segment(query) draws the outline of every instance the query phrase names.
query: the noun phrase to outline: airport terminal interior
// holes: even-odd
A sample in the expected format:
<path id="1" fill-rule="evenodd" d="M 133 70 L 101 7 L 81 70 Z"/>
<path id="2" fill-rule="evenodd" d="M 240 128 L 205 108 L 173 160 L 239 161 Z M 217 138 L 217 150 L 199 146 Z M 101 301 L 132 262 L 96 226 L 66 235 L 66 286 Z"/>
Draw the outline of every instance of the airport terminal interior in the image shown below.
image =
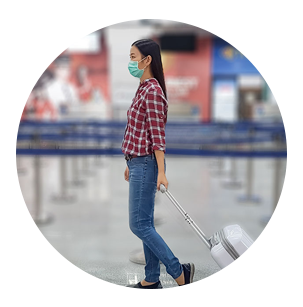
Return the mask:
<path id="1" fill-rule="evenodd" d="M 127 114 L 140 81 L 129 74 L 128 68 L 130 45 L 140 38 L 152 38 L 160 44 L 168 96 L 168 119 L 166 129 L 166 175 L 169 191 L 208 238 L 227 225 L 240 225 L 254 241 L 261 235 L 275 210 L 282 190 L 286 171 L 286 139 L 282 117 L 272 92 L 258 71 L 243 54 L 227 42 L 204 30 L 180 23 L 157 20 L 139 20 L 111 26 L 92 33 L 59 55 L 43 73 L 33 88 L 22 112 L 17 139 L 16 164 L 21 191 L 30 216 L 47 241 L 64 257 L 78 268 L 100 279 L 120 286 L 133 285 L 144 279 L 144 258 L 142 241 L 131 232 L 128 221 L 129 184 L 124 177 L 127 162 L 120 148 L 127 122 Z M 155 228 L 181 263 L 195 263 L 194 283 L 222 270 L 210 255 L 209 250 L 174 206 L 165 193 L 157 191 L 155 201 Z M 164 288 L 177 287 L 177 283 L 166 271 L 162 263 L 160 281 Z"/>
<path id="2" fill-rule="evenodd" d="M 66 158 L 69 179 L 65 199 L 61 199 L 57 197 L 61 192 L 59 176 L 59 157 L 41 157 L 42 198 L 40 214 L 42 222 L 36 225 L 53 247 L 64 257 L 84 271 L 103 280 L 122 286 L 136 283 L 144 278 L 144 261 L 142 243 L 130 230 L 128 224 L 128 182 L 124 180 L 124 172 L 126 165 L 124 157 L 120 156 L 102 156 L 78 158 Z M 168 189 L 206 235 L 210 236 L 223 227 L 232 224 L 240 224 L 254 241 L 261 234 L 273 212 L 275 205 L 274 185 L 275 167 L 274 159 L 254 159 L 254 173 L 252 189 L 252 199 L 244 201 L 241 197 L 247 196 L 246 172 L 247 168 L 247 158 L 236 158 L 237 178 L 231 177 L 231 159 L 221 158 L 192 157 L 167 155 L 166 160 L 167 165 L 166 174 L 169 184 Z M 194 281 L 198 281 L 221 270 L 211 256 L 208 249 L 179 213 L 165 194 L 157 190 L 155 204 L 155 228 L 164 239 L 181 263 L 193 262 L 196 267 Z M 19 157 L 19 167 L 24 172 L 19 174 L 19 181 L 26 205 L 33 216 L 35 216 L 34 173 L 34 159 L 30 157 Z M 164 288 L 178 286 L 175 281 L 167 272 L 161 263 L 161 282 Z M 72 171 L 72 159 L 78 159 L 79 171 L 75 179 Z M 286 166 L 284 162 L 280 169 L 280 184 L 283 184 Z"/>

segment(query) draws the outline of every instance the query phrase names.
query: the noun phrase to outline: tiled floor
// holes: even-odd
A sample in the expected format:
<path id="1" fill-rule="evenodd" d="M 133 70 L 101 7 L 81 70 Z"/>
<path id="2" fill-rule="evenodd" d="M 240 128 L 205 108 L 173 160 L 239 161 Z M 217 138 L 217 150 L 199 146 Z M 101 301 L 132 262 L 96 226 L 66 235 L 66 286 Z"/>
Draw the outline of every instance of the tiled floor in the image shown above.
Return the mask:
<path id="1" fill-rule="evenodd" d="M 73 264 L 90 274 L 106 281 L 123 286 L 140 281 L 144 278 L 144 265 L 134 263 L 129 260 L 130 253 L 142 250 L 142 243 L 128 228 L 128 183 L 124 179 L 124 171 L 126 166 L 125 159 L 121 156 L 78 157 L 79 177 L 83 182 L 79 185 L 73 184 L 72 157 L 66 157 L 68 182 L 66 193 L 75 197 L 73 202 L 56 201 L 52 198 L 60 193 L 59 157 L 41 157 L 41 212 L 53 218 L 47 224 L 38 224 L 39 229 L 52 246 Z M 169 184 L 169 190 L 203 231 L 209 236 L 224 226 L 235 223 L 240 224 L 255 241 L 267 225 L 262 221 L 271 216 L 274 206 L 274 159 L 254 159 L 253 194 L 260 197 L 261 203 L 241 203 L 237 198 L 246 194 L 246 159 L 236 159 L 237 177 L 242 184 L 241 188 L 226 188 L 223 184 L 224 179 L 229 177 L 230 159 L 223 159 L 223 172 L 218 173 L 218 159 L 210 158 L 166 155 L 166 174 Z M 164 194 L 157 192 L 156 198 L 155 217 L 160 223 L 155 227 L 181 262 L 194 262 L 196 266 L 195 281 L 205 278 L 221 270 L 211 257 L 207 248 Z M 34 157 L 18 156 L 19 181 L 26 205 L 34 217 L 35 210 Z M 164 288 L 177 286 L 176 282 L 166 272 L 165 267 L 161 265 L 161 281 Z M 281 190 L 284 181 L 286 162 L 284 158 L 279 176 Z"/>

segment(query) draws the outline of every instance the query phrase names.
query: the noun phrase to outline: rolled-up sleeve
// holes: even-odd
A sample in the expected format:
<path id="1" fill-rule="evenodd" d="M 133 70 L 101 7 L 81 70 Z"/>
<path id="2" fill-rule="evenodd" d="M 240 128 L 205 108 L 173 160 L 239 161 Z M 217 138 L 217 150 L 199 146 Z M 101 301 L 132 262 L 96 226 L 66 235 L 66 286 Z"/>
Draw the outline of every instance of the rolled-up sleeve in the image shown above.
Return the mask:
<path id="1" fill-rule="evenodd" d="M 147 128 L 149 132 L 152 143 L 152 150 L 162 150 L 165 154 L 166 149 L 165 134 L 166 102 L 162 96 L 157 91 L 153 91 L 147 93 L 144 100 L 146 109 L 146 120 Z"/>

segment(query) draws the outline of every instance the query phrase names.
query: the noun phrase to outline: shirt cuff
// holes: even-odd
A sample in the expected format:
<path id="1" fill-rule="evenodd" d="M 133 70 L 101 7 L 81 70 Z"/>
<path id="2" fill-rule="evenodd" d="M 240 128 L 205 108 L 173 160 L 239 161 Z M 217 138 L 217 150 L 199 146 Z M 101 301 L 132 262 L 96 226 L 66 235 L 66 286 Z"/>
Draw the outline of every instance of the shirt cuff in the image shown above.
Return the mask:
<path id="1" fill-rule="evenodd" d="M 164 152 L 165 154 L 165 148 L 158 145 L 154 145 L 152 149 L 155 150 L 160 150 Z"/>

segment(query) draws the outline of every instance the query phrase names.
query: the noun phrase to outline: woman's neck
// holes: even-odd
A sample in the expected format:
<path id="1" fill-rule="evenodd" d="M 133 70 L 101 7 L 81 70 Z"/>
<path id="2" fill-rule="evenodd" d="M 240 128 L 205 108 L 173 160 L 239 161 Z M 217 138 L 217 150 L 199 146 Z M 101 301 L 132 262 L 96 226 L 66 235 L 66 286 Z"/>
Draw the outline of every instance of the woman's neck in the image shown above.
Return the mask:
<path id="1" fill-rule="evenodd" d="M 151 70 L 148 70 L 144 71 L 144 72 L 141 78 L 140 79 L 140 83 L 141 83 L 145 80 L 147 79 L 154 78 L 153 74 L 149 71 Z"/>

